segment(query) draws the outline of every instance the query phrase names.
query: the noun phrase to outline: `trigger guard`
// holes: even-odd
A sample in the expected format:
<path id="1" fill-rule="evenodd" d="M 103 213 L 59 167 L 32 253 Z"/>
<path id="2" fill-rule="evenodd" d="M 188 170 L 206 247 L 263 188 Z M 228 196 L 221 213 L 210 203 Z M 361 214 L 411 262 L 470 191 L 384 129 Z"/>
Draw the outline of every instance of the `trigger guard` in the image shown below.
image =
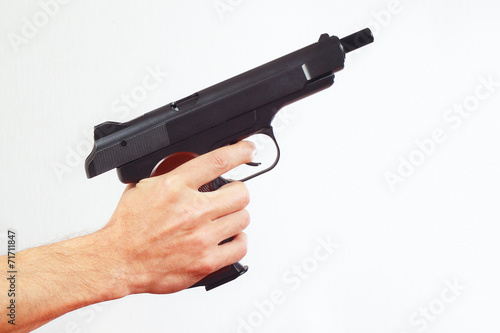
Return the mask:
<path id="1" fill-rule="evenodd" d="M 273 164 L 266 169 L 244 178 L 238 181 L 244 182 L 263 174 L 268 172 L 274 168 L 278 163 L 280 158 L 280 151 L 279 146 L 274 136 L 273 130 L 272 127 L 267 127 L 259 133 L 256 134 L 262 134 L 266 135 L 271 138 L 276 147 L 277 155 L 275 160 Z"/>

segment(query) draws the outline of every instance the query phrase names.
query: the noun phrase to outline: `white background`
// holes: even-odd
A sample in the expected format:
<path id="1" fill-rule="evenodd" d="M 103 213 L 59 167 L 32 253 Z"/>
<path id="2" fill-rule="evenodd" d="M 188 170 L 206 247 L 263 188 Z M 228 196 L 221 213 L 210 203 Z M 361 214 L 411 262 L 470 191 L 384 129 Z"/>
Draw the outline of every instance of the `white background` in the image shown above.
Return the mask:
<path id="1" fill-rule="evenodd" d="M 95 231 L 106 223 L 124 189 L 113 171 L 88 181 L 82 164 L 90 149 L 86 133 L 103 120 L 125 121 L 316 41 L 325 32 L 341 37 L 369 26 L 376 32 L 376 43 L 348 55 L 344 71 L 337 73 L 334 87 L 286 108 L 277 135 L 283 157 L 274 171 L 247 183 L 252 197 L 248 255 L 242 262 L 250 266 L 249 272 L 238 280 L 207 293 L 200 288 L 171 295 L 136 295 L 70 313 L 44 326 L 37 332 L 237 332 L 242 321 L 250 325 L 239 332 L 499 332 L 500 288 L 500 175 L 499 87 L 458 125 L 443 118 L 454 105 L 472 101 L 482 78 L 500 81 L 499 2 L 490 0 L 402 1 L 396 7 L 386 0 L 326 1 L 223 0 L 233 8 L 219 16 L 213 1 L 69 1 L 16 48 L 11 41 L 13 34 L 22 35 L 23 27 L 43 10 L 38 1 L 0 1 L 0 211 L 1 253 L 6 253 L 5 233 L 8 228 L 17 229 L 20 250 Z M 416 141 L 425 141 L 440 127 L 447 137 L 393 191 L 385 178 L 388 172 L 396 173 L 401 159 L 418 156 Z M 149 91 L 146 98 L 124 112 L 116 112 L 116 102 L 141 84 L 150 67 L 168 73 L 156 89 Z M 315 249 L 330 238 L 340 245 L 325 261 L 317 263 L 313 256 Z M 306 264 L 308 278 L 290 281 L 292 267 Z M 283 292 L 283 303 L 268 306 L 273 292 Z M 447 288 L 451 282 L 466 287 L 454 294 Z M 58 177 L 55 166 L 66 165 L 66 172 Z M 429 320 L 418 313 L 428 307 Z M 261 311 L 255 302 L 268 305 Z"/>

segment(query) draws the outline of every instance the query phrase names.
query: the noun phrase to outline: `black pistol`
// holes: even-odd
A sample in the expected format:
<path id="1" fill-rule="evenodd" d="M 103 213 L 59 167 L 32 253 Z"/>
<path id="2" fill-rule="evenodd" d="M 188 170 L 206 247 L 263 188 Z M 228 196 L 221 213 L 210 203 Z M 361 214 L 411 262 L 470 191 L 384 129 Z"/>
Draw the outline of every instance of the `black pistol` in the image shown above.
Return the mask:
<path id="1" fill-rule="evenodd" d="M 156 109 L 128 122 L 106 122 L 94 127 L 94 146 L 85 163 L 87 177 L 91 178 L 115 168 L 122 183 L 136 183 L 142 179 L 170 171 L 190 159 L 229 144 L 235 143 L 255 134 L 265 134 L 276 144 L 276 159 L 270 166 L 240 180 L 245 181 L 271 170 L 275 167 L 279 159 L 279 149 L 271 125 L 273 118 L 283 106 L 329 87 L 334 83 L 334 73 L 343 69 L 346 54 L 373 42 L 374 37 L 368 28 L 341 39 L 327 34 L 321 35 L 318 42 L 186 97 Z M 248 267 L 235 263 L 209 275 L 193 286 L 203 286 L 209 290 L 235 279 L 247 271 Z M 201 187 L 199 191 L 213 191 L 229 181 L 221 177 Z"/>

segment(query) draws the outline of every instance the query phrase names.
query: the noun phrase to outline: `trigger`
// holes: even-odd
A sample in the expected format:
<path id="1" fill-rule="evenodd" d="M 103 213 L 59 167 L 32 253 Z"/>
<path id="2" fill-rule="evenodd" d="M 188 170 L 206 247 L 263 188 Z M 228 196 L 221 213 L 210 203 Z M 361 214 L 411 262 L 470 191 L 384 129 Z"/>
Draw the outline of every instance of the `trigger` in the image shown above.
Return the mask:
<path id="1" fill-rule="evenodd" d="M 250 163 L 246 163 L 246 165 L 254 167 L 257 167 L 261 165 L 261 163 L 259 162 L 255 163 L 257 162 L 248 162 Z"/>

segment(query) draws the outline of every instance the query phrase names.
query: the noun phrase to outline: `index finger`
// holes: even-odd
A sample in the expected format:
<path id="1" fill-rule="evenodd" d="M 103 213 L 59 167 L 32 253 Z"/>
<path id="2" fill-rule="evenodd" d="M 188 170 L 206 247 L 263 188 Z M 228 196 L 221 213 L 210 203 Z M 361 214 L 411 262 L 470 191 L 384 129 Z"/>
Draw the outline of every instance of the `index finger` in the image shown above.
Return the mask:
<path id="1" fill-rule="evenodd" d="M 245 141 L 241 141 L 233 145 L 223 147 L 197 157 L 174 169 L 170 174 L 173 175 L 178 175 L 185 184 L 194 189 L 197 189 L 201 186 L 213 180 L 234 168 L 242 164 L 251 162 L 255 154 L 255 147 L 251 142 Z"/>

